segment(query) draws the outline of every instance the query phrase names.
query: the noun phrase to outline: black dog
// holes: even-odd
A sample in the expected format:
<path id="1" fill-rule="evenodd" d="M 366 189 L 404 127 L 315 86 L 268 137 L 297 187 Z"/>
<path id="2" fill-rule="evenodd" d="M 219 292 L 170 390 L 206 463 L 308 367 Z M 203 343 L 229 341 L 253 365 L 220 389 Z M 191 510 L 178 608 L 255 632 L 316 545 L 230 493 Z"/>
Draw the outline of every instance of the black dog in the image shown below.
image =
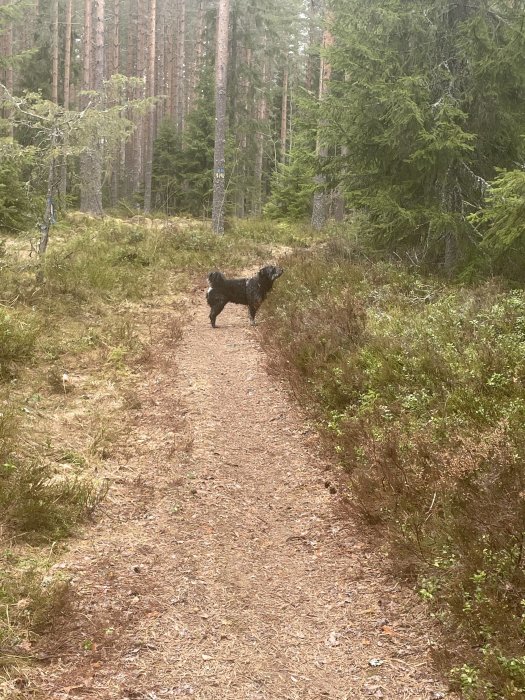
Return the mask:
<path id="1" fill-rule="evenodd" d="M 255 277 L 236 279 L 228 279 L 220 272 L 216 271 L 209 273 L 208 278 L 210 286 L 206 294 L 206 298 L 211 310 L 209 315 L 212 327 L 216 328 L 216 318 L 228 302 L 244 305 L 248 306 L 251 323 L 255 325 L 255 314 L 271 289 L 275 280 L 282 275 L 283 269 L 273 266 L 267 266 L 260 269 Z"/>

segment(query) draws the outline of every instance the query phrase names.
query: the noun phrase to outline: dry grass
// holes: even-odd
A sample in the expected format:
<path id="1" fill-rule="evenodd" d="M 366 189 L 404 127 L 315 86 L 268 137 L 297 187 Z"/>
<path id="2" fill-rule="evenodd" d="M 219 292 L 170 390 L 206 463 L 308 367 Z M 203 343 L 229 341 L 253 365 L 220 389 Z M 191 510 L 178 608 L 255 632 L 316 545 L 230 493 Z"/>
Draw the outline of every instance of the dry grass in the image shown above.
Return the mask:
<path id="1" fill-rule="evenodd" d="M 265 228 L 250 241 L 243 230 L 234 230 L 222 237 L 213 236 L 206 225 L 188 220 L 97 220 L 79 215 L 68 225 L 54 226 L 44 269 L 44 284 L 36 283 L 37 261 L 33 258 L 29 239 L 9 239 L 1 262 L 3 282 L 0 297 L 0 465 L 0 557 L 5 555 L 4 576 L 0 582 L 0 608 L 6 611 L 0 625 L 0 652 L 11 667 L 18 657 L 25 657 L 44 627 L 51 623 L 64 599 L 61 586 L 45 588 L 48 606 L 39 590 L 59 552 L 55 546 L 50 556 L 46 543 L 70 535 L 104 497 L 110 473 L 109 462 L 126 438 L 123 415 L 139 410 L 142 402 L 135 385 L 138 373 L 155 364 L 159 331 L 157 309 L 171 304 L 171 312 L 163 318 L 173 347 L 181 340 L 185 291 L 211 267 L 220 266 L 229 269 L 269 258 L 270 236 Z M 286 228 L 280 237 L 287 240 L 295 236 Z M 183 443 L 172 449 L 185 451 Z M 34 565 L 26 566 L 29 557 Z"/>

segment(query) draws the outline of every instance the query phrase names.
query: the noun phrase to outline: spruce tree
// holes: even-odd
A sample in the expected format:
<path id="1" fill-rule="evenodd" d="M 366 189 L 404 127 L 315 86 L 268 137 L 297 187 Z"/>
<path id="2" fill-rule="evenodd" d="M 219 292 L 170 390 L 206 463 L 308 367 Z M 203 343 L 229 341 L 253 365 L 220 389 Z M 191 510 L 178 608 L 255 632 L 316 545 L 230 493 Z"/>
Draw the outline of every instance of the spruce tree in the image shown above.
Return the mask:
<path id="1" fill-rule="evenodd" d="M 154 143 L 153 155 L 152 184 L 154 208 L 168 215 L 174 215 L 181 203 L 181 138 L 176 125 L 172 119 L 166 118 L 160 125 L 157 137 Z"/>
<path id="2" fill-rule="evenodd" d="M 370 0 L 365 4 L 355 0 L 333 0 L 335 44 L 328 54 L 333 67 L 331 93 L 322 107 L 333 149 L 343 146 L 346 156 L 330 161 L 334 179 L 340 176 L 345 193 L 352 205 L 367 211 L 370 229 L 383 244 L 415 247 L 418 253 L 452 266 L 460 249 L 476 239 L 467 215 L 481 205 L 484 181 L 494 175 L 496 167 L 505 166 L 522 157 L 520 137 L 525 127 L 523 104 L 525 80 L 525 51 L 522 27 L 524 2 L 456 2 L 441 0 L 423 4 L 418 0 Z"/>
<path id="3" fill-rule="evenodd" d="M 35 153 L 33 149 L 24 149 L 10 140 L 0 138 L 0 230 L 16 233 L 29 227 L 35 223 L 36 217 L 35 210 L 40 202 L 34 195 L 30 194 L 26 181 L 31 170 L 35 165 Z"/>
<path id="4" fill-rule="evenodd" d="M 278 164 L 271 177 L 271 193 L 264 210 L 265 214 L 271 218 L 297 220 L 305 220 L 311 217 L 313 196 L 316 185 L 314 176 L 318 171 L 318 161 L 316 155 L 316 142 L 318 105 L 314 96 L 310 98 L 301 98 L 296 105 L 297 110 L 294 126 L 295 133 L 291 149 L 289 150 L 286 162 Z"/>
<path id="5" fill-rule="evenodd" d="M 214 122 L 215 118 L 213 94 L 213 76 L 211 67 L 204 70 L 197 91 L 198 95 L 193 112 L 188 116 L 184 135 L 180 166 L 181 188 L 181 209 L 196 216 L 210 216 L 212 203 L 213 189 L 214 141 Z M 228 154 L 226 162 L 230 162 Z M 225 176 L 229 177 L 228 170 Z"/>

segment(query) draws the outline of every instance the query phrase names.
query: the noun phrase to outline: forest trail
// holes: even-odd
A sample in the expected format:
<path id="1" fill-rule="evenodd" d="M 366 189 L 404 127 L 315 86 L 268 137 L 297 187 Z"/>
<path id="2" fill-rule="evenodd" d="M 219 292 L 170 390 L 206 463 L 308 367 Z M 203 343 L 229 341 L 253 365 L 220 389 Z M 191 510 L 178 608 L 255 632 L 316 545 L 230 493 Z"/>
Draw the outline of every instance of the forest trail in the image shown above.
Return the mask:
<path id="1" fill-rule="evenodd" d="M 413 594 L 388 577 L 378 555 L 370 550 L 353 521 L 340 513 L 339 498 L 323 486 L 327 475 L 316 437 L 280 382 L 265 372 L 265 356 L 243 308 L 229 305 L 218 319 L 219 327 L 212 331 L 201 290 L 185 311 L 185 329 L 181 342 L 174 343 L 168 331 L 176 310 L 167 306 L 150 310 L 158 316 L 150 363 L 140 369 L 135 408 L 124 424 L 126 435 L 111 461 L 114 472 L 108 502 L 96 523 L 74 542 L 60 567 L 73 578 L 71 608 L 41 650 L 46 662 L 29 675 L 30 698 L 56 699 L 141 700 L 187 697 L 203 700 L 336 700 L 370 698 L 430 700 L 448 696 L 431 665 L 429 616 Z"/>

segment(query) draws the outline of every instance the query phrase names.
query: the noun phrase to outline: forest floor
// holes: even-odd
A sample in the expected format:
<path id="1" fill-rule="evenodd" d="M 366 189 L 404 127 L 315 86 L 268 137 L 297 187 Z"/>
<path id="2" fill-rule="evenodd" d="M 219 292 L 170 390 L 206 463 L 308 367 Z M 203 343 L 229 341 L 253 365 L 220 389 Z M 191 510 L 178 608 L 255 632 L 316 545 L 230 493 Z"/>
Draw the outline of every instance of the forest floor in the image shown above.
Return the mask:
<path id="1" fill-rule="evenodd" d="M 21 696 L 49 700 L 72 698 L 150 700 L 184 697 L 219 700 L 304 700 L 374 698 L 430 700 L 450 696 L 432 665 L 431 652 L 438 636 L 427 609 L 389 573 L 382 557 L 342 505 L 339 493 L 330 493 L 324 482 L 335 479 L 314 430 L 280 381 L 266 371 L 264 353 L 242 307 L 227 306 L 215 331 L 210 326 L 202 289 L 194 297 L 183 305 L 171 302 L 148 309 L 152 352 L 135 377 L 133 405 L 120 416 L 120 438 L 105 466 L 111 484 L 109 494 L 94 524 L 86 526 L 57 567 L 72 579 L 69 605 L 36 654 L 41 662 L 29 671 Z M 184 327 L 181 340 L 174 342 L 173 325 L 179 313 Z"/>

